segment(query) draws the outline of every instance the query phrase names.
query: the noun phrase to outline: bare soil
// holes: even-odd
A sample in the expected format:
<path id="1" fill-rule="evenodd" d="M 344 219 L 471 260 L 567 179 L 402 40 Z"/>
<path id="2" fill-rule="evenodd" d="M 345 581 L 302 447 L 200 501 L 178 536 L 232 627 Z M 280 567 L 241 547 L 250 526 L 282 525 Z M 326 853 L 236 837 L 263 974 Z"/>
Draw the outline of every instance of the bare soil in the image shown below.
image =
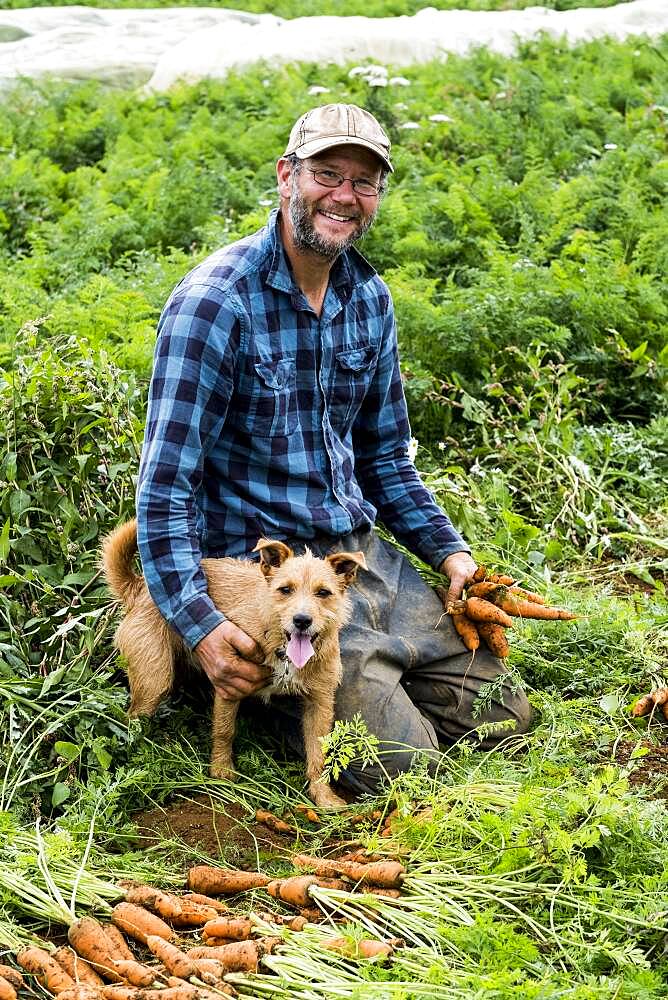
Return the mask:
<path id="1" fill-rule="evenodd" d="M 631 785 L 638 786 L 644 785 L 655 788 L 657 797 L 668 799 L 668 743 L 658 746 L 645 741 L 641 742 L 640 746 L 647 751 L 645 755 L 633 758 L 631 756 L 638 746 L 637 742 L 625 741 L 619 744 L 613 759 L 616 764 L 633 767 L 628 779 Z"/>

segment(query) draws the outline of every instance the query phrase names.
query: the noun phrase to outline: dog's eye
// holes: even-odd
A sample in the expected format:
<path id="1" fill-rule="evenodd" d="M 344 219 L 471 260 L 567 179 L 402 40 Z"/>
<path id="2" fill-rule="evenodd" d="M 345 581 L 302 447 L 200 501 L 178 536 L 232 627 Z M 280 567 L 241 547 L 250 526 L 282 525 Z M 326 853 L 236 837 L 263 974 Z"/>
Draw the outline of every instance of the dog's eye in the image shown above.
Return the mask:
<path id="1" fill-rule="evenodd" d="M 277 590 L 284 595 L 289 596 L 293 591 L 293 587 L 289 585 L 285 585 L 287 586 L 278 587 Z"/>
<path id="2" fill-rule="evenodd" d="M 315 595 L 319 598 L 326 598 L 332 595 L 332 591 L 325 588 L 321 588 L 316 591 Z"/>

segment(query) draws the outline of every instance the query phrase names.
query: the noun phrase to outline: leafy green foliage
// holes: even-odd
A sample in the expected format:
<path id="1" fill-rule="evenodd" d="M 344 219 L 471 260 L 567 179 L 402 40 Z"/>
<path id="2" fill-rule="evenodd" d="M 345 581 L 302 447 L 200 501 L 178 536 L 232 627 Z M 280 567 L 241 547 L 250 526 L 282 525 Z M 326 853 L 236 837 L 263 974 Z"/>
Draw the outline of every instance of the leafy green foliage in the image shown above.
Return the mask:
<path id="1" fill-rule="evenodd" d="M 269 12 L 277 16 L 289 18 L 330 14 L 339 16 L 356 15 L 382 17 L 414 14 L 426 5 L 420 0 L 374 0 L 364 3 L 359 0 L 345 0 L 343 4 L 328 0 L 280 0 L 275 3 L 263 0 L 226 0 L 225 7 L 257 13 Z M 521 9 L 536 5 L 533 0 L 434 0 L 433 7 L 440 10 L 461 9 L 484 11 L 494 10 Z M 189 6 L 216 6 L 208 0 L 134 0 L 92 0 L 86 5 L 113 8 L 133 7 L 146 8 Z M 569 10 L 581 7 L 604 8 L 626 0 L 542 0 L 541 6 L 557 10 Z M 49 6 L 48 0 L 0 0 L 0 10 L 28 7 Z M 62 0 L 65 6 L 76 4 L 79 0 Z"/>

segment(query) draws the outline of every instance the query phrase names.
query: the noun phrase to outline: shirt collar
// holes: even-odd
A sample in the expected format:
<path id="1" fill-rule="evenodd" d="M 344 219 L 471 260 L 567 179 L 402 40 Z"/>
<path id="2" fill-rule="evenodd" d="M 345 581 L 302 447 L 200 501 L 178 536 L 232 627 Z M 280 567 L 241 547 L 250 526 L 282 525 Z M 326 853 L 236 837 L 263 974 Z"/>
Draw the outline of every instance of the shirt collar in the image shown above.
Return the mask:
<path id="1" fill-rule="evenodd" d="M 268 253 L 268 268 L 265 280 L 269 286 L 295 296 L 301 293 L 296 285 L 290 263 L 281 239 L 279 224 L 279 209 L 274 209 L 271 213 L 266 226 L 266 242 Z M 370 263 L 353 247 L 341 254 L 333 264 L 330 274 L 330 286 L 335 289 L 343 304 L 349 300 L 354 288 L 364 284 L 377 273 Z"/>

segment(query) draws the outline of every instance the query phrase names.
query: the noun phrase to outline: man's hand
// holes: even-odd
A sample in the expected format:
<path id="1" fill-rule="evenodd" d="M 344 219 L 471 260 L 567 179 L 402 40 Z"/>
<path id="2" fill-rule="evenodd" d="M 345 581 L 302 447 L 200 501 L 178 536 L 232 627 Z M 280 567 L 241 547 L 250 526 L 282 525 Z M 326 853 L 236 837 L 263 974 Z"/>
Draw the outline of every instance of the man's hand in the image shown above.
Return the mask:
<path id="1" fill-rule="evenodd" d="M 196 645 L 195 653 L 202 667 L 213 684 L 217 694 L 225 700 L 237 701 L 254 693 L 266 685 L 271 673 L 271 669 L 263 665 L 263 652 L 255 641 L 230 621 L 224 621 Z"/>
<path id="2" fill-rule="evenodd" d="M 473 576 L 477 568 L 477 564 L 467 552 L 457 552 L 447 557 L 440 566 L 439 571 L 449 577 L 450 583 L 447 594 L 446 607 L 451 603 L 461 598 L 466 580 Z"/>

